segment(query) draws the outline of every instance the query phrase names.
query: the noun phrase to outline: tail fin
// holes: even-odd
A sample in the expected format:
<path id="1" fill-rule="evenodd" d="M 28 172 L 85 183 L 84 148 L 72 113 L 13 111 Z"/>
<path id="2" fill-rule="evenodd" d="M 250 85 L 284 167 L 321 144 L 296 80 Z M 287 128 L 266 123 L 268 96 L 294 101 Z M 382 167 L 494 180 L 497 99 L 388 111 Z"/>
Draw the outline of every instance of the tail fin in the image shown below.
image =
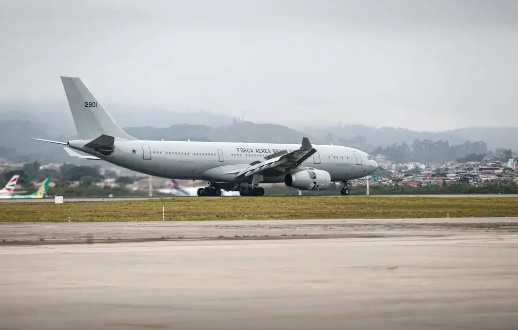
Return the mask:
<path id="1" fill-rule="evenodd" d="M 50 180 L 50 178 L 46 178 L 41 185 L 37 191 L 33 194 L 32 195 L 33 198 L 41 198 L 46 197 L 48 191 Z"/>
<path id="2" fill-rule="evenodd" d="M 4 189 L 5 192 L 9 193 L 13 193 L 16 185 L 18 181 L 19 177 L 19 175 L 14 175 L 9 181 L 6 185 Z"/>
<path id="3" fill-rule="evenodd" d="M 72 77 L 61 77 L 72 115 L 80 138 L 83 139 L 94 139 L 104 134 L 107 135 L 125 139 L 136 139 L 129 135 L 120 128 L 102 106 L 95 98 L 83 83 L 80 78 Z"/>

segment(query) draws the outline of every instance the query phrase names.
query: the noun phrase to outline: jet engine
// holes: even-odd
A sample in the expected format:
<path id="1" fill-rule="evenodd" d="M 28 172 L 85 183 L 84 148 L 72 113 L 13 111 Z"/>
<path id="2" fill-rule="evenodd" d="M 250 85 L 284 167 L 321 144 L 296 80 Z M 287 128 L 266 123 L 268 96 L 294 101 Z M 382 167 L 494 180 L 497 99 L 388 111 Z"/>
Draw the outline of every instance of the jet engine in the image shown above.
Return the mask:
<path id="1" fill-rule="evenodd" d="M 331 178 L 330 174 L 326 171 L 320 170 L 309 169 L 285 175 L 285 184 L 290 187 L 297 188 L 301 190 L 317 190 L 324 189 L 328 188 L 331 182 Z"/>

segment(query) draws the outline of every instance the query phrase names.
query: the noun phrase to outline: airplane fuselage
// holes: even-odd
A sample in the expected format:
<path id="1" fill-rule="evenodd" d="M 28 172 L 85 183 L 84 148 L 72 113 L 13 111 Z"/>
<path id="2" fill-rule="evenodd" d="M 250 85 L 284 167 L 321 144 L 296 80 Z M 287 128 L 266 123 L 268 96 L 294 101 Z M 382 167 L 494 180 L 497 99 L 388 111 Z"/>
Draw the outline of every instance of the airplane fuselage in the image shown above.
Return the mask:
<path id="1" fill-rule="evenodd" d="M 113 154 L 105 155 L 85 146 L 90 140 L 76 140 L 68 142 L 70 147 L 87 153 L 119 166 L 147 174 L 167 178 L 214 181 L 215 182 L 243 182 L 243 179 L 236 178 L 231 172 L 256 161 L 264 161 L 266 156 L 283 150 L 290 152 L 301 147 L 296 144 L 236 143 L 230 142 L 207 142 L 163 141 L 131 140 L 115 139 Z M 330 172 L 332 181 L 343 181 L 363 177 L 377 170 L 377 163 L 364 152 L 356 149 L 342 146 L 324 145 L 313 145 L 317 152 L 300 165 Z M 273 183 L 284 181 L 284 173 L 272 171 L 269 175 L 265 175 L 262 182 Z"/>

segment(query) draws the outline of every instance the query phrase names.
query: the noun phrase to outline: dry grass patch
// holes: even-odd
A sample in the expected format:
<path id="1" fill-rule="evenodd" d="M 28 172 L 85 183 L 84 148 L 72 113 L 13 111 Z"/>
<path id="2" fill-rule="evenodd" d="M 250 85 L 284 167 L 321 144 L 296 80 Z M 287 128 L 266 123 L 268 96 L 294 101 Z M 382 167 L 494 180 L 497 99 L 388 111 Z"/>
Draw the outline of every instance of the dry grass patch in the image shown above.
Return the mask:
<path id="1" fill-rule="evenodd" d="M 457 197 L 453 198 L 420 197 L 263 197 L 238 197 L 234 198 L 176 198 L 142 201 L 96 202 L 78 202 L 61 204 L 41 203 L 1 203 L 0 222 L 43 221 L 61 222 L 70 219 L 74 222 L 81 221 L 162 221 L 162 206 L 165 206 L 166 220 L 218 220 L 255 219 L 320 219 L 375 218 L 436 218 L 451 217 L 489 217 L 518 216 L 518 198 Z"/>

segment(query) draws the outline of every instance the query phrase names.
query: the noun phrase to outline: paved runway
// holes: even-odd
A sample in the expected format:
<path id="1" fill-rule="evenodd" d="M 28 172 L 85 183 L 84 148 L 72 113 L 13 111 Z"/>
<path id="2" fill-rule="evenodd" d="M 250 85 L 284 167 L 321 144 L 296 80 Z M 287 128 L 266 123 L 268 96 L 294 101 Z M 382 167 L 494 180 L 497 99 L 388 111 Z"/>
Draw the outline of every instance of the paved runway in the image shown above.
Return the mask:
<path id="1" fill-rule="evenodd" d="M 105 243 L 189 240 L 262 240 L 296 238 L 353 238 L 412 237 L 448 237 L 456 235 L 478 234 L 491 232 L 498 233 L 515 233 L 518 229 L 518 217 L 506 218 L 462 218 L 412 219 L 392 219 L 302 220 L 265 220 L 199 221 L 116 222 L 103 222 L 19 223 L 0 223 L 0 245 L 38 245 L 61 244 Z"/>
<path id="2" fill-rule="evenodd" d="M 517 218 L 505 219 L 441 219 L 321 221 L 267 221 L 214 223 L 193 223 L 141 224 L 67 224 L 10 224 L 1 226 L 1 232 L 26 237 L 63 231 L 64 237 L 91 232 L 96 234 L 121 232 L 134 238 L 177 230 L 187 235 L 214 236 L 214 240 L 197 239 L 110 244 L 3 245 L 0 250 L 0 329 L 139 329 L 153 328 L 176 329 L 475 329 L 518 329 L 518 249 Z M 288 233 L 278 239 L 231 239 L 230 235 L 241 227 L 253 233 Z M 291 232 L 305 231 L 315 238 L 319 232 L 339 231 L 345 237 L 332 239 L 287 239 Z"/>

